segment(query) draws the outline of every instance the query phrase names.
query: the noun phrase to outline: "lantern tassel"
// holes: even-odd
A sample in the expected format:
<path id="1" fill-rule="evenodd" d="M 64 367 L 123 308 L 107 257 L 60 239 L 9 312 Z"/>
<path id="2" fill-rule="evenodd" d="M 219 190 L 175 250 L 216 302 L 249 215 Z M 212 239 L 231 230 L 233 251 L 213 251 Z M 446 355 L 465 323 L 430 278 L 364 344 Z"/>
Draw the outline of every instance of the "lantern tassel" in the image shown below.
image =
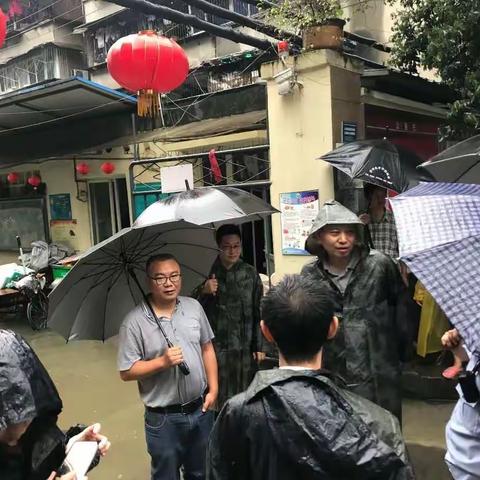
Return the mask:
<path id="1" fill-rule="evenodd" d="M 160 109 L 160 101 L 159 94 L 153 90 L 142 90 L 138 92 L 137 107 L 137 112 L 140 117 L 155 117 L 159 115 Z"/>

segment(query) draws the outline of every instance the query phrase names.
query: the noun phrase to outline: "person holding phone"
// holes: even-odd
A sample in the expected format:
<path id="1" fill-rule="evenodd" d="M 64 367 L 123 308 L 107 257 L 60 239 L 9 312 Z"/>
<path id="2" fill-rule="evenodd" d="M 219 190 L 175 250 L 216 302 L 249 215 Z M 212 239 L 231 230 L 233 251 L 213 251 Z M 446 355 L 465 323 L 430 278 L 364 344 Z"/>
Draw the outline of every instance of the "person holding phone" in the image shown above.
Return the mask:
<path id="1" fill-rule="evenodd" d="M 108 439 L 100 434 L 100 425 L 96 424 L 86 428 L 81 426 L 72 427 L 67 433 L 62 432 L 57 425 L 58 416 L 62 410 L 62 402 L 53 381 L 33 350 L 21 336 L 10 330 L 0 330 L 0 478 L 11 480 L 50 480 L 56 477 L 56 472 L 63 463 L 68 449 L 77 441 L 98 441 L 99 454 L 104 455 L 110 447 Z M 68 475 L 59 477 L 63 480 L 76 478 Z"/>

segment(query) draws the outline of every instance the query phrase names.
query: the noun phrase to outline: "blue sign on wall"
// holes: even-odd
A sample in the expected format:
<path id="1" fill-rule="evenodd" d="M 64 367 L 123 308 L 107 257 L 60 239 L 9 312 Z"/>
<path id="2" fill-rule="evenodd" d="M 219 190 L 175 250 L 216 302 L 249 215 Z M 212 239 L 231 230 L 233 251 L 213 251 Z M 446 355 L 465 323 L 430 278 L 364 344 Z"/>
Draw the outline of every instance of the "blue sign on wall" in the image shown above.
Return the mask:
<path id="1" fill-rule="evenodd" d="M 59 194 L 49 195 L 49 200 L 50 212 L 51 220 L 72 220 L 72 214 L 70 194 L 68 193 L 63 194 Z"/>

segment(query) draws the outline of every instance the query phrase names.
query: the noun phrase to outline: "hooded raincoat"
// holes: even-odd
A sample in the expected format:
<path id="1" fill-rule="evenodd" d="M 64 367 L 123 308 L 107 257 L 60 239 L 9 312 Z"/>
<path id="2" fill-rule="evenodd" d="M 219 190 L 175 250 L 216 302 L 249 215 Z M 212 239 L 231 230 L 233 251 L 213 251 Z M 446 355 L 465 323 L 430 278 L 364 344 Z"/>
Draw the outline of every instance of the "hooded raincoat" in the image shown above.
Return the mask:
<path id="1" fill-rule="evenodd" d="M 372 401 L 393 413 L 401 420 L 401 381 L 400 360 L 405 344 L 405 332 L 398 318 L 398 301 L 401 288 L 401 279 L 397 267 L 389 257 L 375 250 L 370 250 L 364 245 L 355 246 L 359 260 L 353 268 L 345 292 L 341 292 L 325 268 L 326 253 L 319 245 L 314 234 L 326 225 L 345 224 L 362 226 L 357 216 L 337 202 L 327 202 L 320 212 L 306 243 L 307 250 L 317 255 L 317 260 L 305 266 L 301 274 L 307 276 L 314 282 L 322 284 L 326 289 L 330 290 L 335 303 L 336 313 L 340 321 L 339 329 L 335 338 L 325 344 L 323 361 L 326 368 L 342 378 L 350 390 Z"/>
<path id="2" fill-rule="evenodd" d="M 356 395 L 337 386 L 330 375 L 323 371 L 277 369 L 258 372 L 248 390 L 228 401 L 218 418 L 210 438 L 207 460 L 207 480 L 412 480 L 415 476 L 407 458 L 405 446 L 397 419 L 387 411 Z"/>
<path id="3" fill-rule="evenodd" d="M 20 440 L 17 447 L 12 448 L 0 443 L 0 478 L 7 480 L 46 480 L 52 472 L 60 467 L 65 457 L 65 449 L 68 438 L 80 432 L 84 427 L 80 425 L 72 428 L 65 434 L 57 426 L 57 419 L 62 409 L 62 403 L 55 386 L 49 375 L 32 349 L 22 337 L 9 330 L 0 330 L 0 431 L 10 426 L 26 421 L 32 422 Z"/>
<path id="4" fill-rule="evenodd" d="M 215 335 L 214 341 L 219 369 L 219 393 L 217 402 L 220 409 L 228 398 L 246 389 L 253 377 L 257 368 L 252 353 L 262 351 L 263 342 L 259 326 L 260 322 L 260 303 L 263 292 L 263 285 L 259 276 L 254 267 L 240 260 L 228 270 L 223 265 L 218 257 L 211 269 L 209 276 L 215 275 L 218 282 L 218 290 L 215 296 L 201 294 L 202 285 L 197 288 L 193 294 L 203 306 Z"/>

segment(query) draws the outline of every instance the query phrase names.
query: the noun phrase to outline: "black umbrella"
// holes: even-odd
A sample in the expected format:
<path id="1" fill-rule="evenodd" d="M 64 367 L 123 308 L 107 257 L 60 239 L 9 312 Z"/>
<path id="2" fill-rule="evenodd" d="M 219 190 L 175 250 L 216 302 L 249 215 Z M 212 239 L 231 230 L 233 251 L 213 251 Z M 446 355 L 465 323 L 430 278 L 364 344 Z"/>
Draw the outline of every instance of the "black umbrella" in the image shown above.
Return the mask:
<path id="1" fill-rule="evenodd" d="M 60 333 L 68 340 L 80 339 L 105 340 L 117 334 L 125 315 L 144 299 L 147 285 L 145 265 L 149 257 L 158 253 L 169 253 L 174 255 L 182 267 L 182 290 L 187 294 L 207 278 L 211 264 L 219 254 L 214 239 L 214 232 L 212 228 L 202 227 L 184 222 L 167 222 L 143 228 L 126 228 L 111 237 L 87 250 L 68 274 L 49 295 L 48 326 Z"/>
<path id="2" fill-rule="evenodd" d="M 427 170 L 438 182 L 459 183 L 480 184 L 480 135 L 476 135 L 447 149 L 421 165 L 421 168 Z"/>
<path id="3" fill-rule="evenodd" d="M 403 192 L 423 181 L 432 181 L 432 177 L 426 172 L 416 168 L 422 163 L 422 159 L 413 152 L 400 146 L 393 144 L 385 139 L 359 141 L 348 143 L 320 157 L 320 158 L 347 175 L 353 179 L 357 179 L 389 189 L 399 193 Z"/>

